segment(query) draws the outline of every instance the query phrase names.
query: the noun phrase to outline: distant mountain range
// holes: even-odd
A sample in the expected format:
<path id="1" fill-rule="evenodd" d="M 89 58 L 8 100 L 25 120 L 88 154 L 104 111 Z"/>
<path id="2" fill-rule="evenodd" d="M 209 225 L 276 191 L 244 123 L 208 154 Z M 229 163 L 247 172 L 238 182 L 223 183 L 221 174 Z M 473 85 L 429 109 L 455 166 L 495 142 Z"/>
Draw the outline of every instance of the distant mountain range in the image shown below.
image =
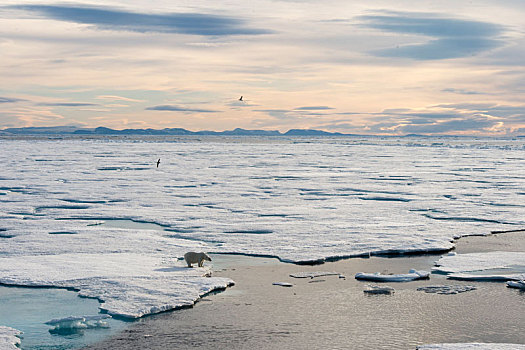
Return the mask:
<path id="1" fill-rule="evenodd" d="M 128 129 L 118 130 L 104 127 L 90 128 L 81 128 L 73 126 L 58 126 L 54 127 L 35 127 L 11 128 L 0 130 L 0 135 L 173 135 L 177 136 L 186 135 L 207 135 L 230 136 L 360 136 L 355 134 L 346 134 L 334 132 L 334 133 L 320 130 L 304 129 L 292 129 L 284 133 L 274 130 L 250 130 L 239 128 L 232 130 L 219 132 L 213 131 L 191 131 L 181 128 L 149 129 Z"/>
<path id="2" fill-rule="evenodd" d="M 349 134 L 311 129 L 291 129 L 284 133 L 276 130 L 253 130 L 238 128 L 221 132 L 213 131 L 191 131 L 181 128 L 176 128 L 154 129 L 149 128 L 145 129 L 126 129 L 120 130 L 103 127 L 91 128 L 82 128 L 74 126 L 57 126 L 53 127 L 36 127 L 8 128 L 0 131 L 0 136 L 29 135 L 126 135 L 171 135 L 175 136 L 194 135 L 236 136 L 305 136 L 309 137 L 334 136 L 339 137 L 348 136 L 365 137 L 381 136 L 379 135 Z M 402 137 L 433 137 L 428 135 L 414 134 L 407 134 Z M 436 137 L 449 137 L 456 138 L 462 136 L 442 135 L 433 135 Z M 525 135 L 514 136 L 520 138 L 525 138 Z M 399 135 L 391 135 L 395 137 L 399 137 Z"/>

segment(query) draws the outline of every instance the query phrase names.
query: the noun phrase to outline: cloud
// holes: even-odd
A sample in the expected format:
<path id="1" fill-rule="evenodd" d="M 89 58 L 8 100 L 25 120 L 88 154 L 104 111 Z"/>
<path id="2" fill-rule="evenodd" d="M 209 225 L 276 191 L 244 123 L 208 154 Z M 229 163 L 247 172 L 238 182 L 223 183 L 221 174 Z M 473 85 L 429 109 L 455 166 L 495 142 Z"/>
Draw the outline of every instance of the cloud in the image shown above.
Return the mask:
<path id="1" fill-rule="evenodd" d="M 101 95 L 96 97 L 98 99 L 118 101 L 137 102 L 144 102 L 144 100 L 141 100 L 124 97 L 115 95 Z"/>
<path id="2" fill-rule="evenodd" d="M 483 92 L 473 91 L 462 89 L 450 88 L 446 88 L 441 90 L 443 92 L 453 93 L 457 94 L 468 95 L 473 95 L 484 94 Z"/>
<path id="3" fill-rule="evenodd" d="M 482 131 L 498 124 L 499 122 L 488 118 L 484 116 L 475 116 L 471 117 L 467 117 L 462 119 L 442 121 L 437 121 L 433 123 L 420 124 L 403 125 L 396 129 L 404 133 L 413 133 L 436 134 L 440 134 L 449 132 L 474 131 Z"/>
<path id="4" fill-rule="evenodd" d="M 92 25 L 99 29 L 139 32 L 177 33 L 208 36 L 251 35 L 270 33 L 267 30 L 248 28 L 242 19 L 224 16 L 196 13 L 180 13 L 152 14 L 131 12 L 111 7 L 52 5 L 13 5 L 6 8 L 22 10 L 50 19 Z"/>
<path id="5" fill-rule="evenodd" d="M 146 110 L 161 111 L 170 111 L 181 112 L 202 113 L 220 113 L 220 111 L 214 110 L 189 108 L 175 105 L 159 105 L 157 106 L 147 107 Z"/>
<path id="6" fill-rule="evenodd" d="M 40 103 L 37 105 L 42 106 L 61 107 L 83 107 L 94 106 L 98 106 L 98 104 L 91 103 L 75 102 L 59 102 L 57 103 Z"/>
<path id="7" fill-rule="evenodd" d="M 326 110 L 330 110 L 334 109 L 334 108 L 326 106 L 306 106 L 308 107 L 303 107 L 295 108 L 295 110 L 300 111 L 309 111 Z"/>
<path id="8" fill-rule="evenodd" d="M 22 101 L 26 101 L 27 100 L 17 98 L 3 97 L 0 96 L 0 103 L 14 103 Z"/>
<path id="9" fill-rule="evenodd" d="M 455 18 L 445 18 L 434 14 L 402 12 L 389 12 L 385 11 L 377 15 L 367 15 L 358 17 L 362 22 L 361 27 L 370 28 L 396 34 L 409 34 L 428 37 L 427 41 L 423 43 L 408 44 L 374 51 L 372 54 L 382 57 L 392 57 L 409 58 L 417 60 L 429 60 L 457 58 L 470 56 L 504 45 L 504 41 L 499 39 L 505 27 L 493 23 Z"/>

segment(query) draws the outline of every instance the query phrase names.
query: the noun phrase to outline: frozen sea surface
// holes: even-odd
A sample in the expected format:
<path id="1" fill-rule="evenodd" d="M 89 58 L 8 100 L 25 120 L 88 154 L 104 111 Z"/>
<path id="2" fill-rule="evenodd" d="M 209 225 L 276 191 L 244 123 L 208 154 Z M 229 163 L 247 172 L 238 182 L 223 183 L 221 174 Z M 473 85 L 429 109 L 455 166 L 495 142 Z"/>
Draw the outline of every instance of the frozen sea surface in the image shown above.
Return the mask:
<path id="1" fill-rule="evenodd" d="M 187 251 L 275 256 L 286 262 L 320 262 L 331 259 L 372 254 L 443 251 L 453 248 L 452 239 L 465 235 L 488 234 L 492 232 L 525 228 L 525 140 L 456 139 L 304 138 L 210 138 L 169 139 L 21 140 L 0 139 L 0 283 L 25 286 L 54 286 L 71 288 L 83 295 L 104 301 L 100 308 L 114 315 L 137 317 L 191 304 L 202 295 L 214 289 L 227 287 L 231 280 L 206 277 L 208 270 L 185 270 L 178 259 Z M 155 163 L 159 157 L 162 161 L 158 169 Z"/>

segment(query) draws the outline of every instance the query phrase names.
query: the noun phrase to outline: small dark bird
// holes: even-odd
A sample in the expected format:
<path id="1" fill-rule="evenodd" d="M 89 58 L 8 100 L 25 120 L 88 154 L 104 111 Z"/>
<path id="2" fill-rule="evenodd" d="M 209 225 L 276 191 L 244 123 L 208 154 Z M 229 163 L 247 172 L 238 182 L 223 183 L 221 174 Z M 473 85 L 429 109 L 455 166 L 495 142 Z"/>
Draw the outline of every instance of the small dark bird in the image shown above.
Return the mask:
<path id="1" fill-rule="evenodd" d="M 159 167 L 160 161 L 160 157 L 157 162 L 157 169 Z"/>
<path id="2" fill-rule="evenodd" d="M 242 95 L 239 99 L 239 101 L 243 101 L 243 97 Z"/>

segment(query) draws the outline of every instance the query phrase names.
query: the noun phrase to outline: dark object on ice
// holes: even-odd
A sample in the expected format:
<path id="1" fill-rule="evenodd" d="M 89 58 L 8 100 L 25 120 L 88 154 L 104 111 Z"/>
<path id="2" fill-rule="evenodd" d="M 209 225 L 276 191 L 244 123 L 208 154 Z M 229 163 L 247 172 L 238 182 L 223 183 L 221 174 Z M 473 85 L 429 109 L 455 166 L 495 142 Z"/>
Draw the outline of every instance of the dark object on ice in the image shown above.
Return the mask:
<path id="1" fill-rule="evenodd" d="M 243 97 L 242 95 L 239 99 L 239 101 L 241 101 L 242 103 L 243 99 Z"/>
<path id="2" fill-rule="evenodd" d="M 160 157 L 157 162 L 157 169 L 159 167 L 160 161 Z"/>

